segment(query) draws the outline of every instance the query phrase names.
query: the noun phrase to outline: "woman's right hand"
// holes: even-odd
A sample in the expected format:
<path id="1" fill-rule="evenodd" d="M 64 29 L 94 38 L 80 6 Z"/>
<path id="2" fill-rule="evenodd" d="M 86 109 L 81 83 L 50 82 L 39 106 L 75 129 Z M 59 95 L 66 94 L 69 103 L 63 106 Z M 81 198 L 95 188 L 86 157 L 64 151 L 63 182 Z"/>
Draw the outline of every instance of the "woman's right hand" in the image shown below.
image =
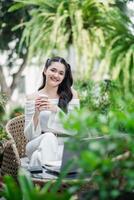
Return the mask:
<path id="1" fill-rule="evenodd" d="M 35 111 L 40 112 L 39 107 L 40 109 L 41 98 L 39 97 L 38 96 L 35 100 Z"/>

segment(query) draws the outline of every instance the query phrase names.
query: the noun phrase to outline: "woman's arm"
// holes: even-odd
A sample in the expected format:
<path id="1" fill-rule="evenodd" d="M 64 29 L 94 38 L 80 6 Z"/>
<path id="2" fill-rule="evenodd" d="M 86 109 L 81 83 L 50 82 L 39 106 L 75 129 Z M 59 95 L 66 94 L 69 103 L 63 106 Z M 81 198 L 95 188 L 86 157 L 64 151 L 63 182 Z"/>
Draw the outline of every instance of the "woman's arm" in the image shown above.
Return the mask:
<path id="1" fill-rule="evenodd" d="M 35 98 L 32 97 L 34 97 L 33 95 L 31 96 L 31 95 L 26 98 L 25 109 L 25 122 L 24 133 L 27 139 L 30 140 L 31 140 L 39 135 L 40 135 L 41 131 L 39 120 L 39 114 L 35 109 Z"/>

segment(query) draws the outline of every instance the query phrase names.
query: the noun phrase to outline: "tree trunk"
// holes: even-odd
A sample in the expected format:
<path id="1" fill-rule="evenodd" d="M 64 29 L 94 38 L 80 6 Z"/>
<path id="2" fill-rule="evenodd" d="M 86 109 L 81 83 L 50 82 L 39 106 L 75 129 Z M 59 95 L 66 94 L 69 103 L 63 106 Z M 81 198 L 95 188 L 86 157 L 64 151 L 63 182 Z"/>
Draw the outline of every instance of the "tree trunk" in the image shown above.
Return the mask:
<path id="1" fill-rule="evenodd" d="M 7 84 L 3 70 L 2 66 L 0 64 L 0 81 L 1 93 L 5 93 L 7 96 L 10 96 L 11 91 L 10 90 L 10 89 Z"/>
<path id="2" fill-rule="evenodd" d="M 12 81 L 11 85 L 9 87 L 6 81 L 6 80 L 1 64 L 0 67 L 0 82 L 1 92 L 7 95 L 8 96 L 8 100 L 10 100 L 12 95 L 14 91 L 17 86 L 18 82 L 20 79 L 22 73 L 26 66 L 27 57 L 28 53 L 27 53 L 23 59 L 23 62 L 20 66 L 17 72 L 12 75 L 13 80 Z"/>
<path id="3" fill-rule="evenodd" d="M 26 66 L 27 57 L 27 53 L 23 59 L 23 62 L 19 68 L 19 70 L 15 73 L 11 76 L 13 76 L 13 80 L 11 85 L 10 87 L 11 93 L 11 97 L 12 95 L 14 90 L 17 86 L 18 82 L 20 79 L 22 73 Z"/>

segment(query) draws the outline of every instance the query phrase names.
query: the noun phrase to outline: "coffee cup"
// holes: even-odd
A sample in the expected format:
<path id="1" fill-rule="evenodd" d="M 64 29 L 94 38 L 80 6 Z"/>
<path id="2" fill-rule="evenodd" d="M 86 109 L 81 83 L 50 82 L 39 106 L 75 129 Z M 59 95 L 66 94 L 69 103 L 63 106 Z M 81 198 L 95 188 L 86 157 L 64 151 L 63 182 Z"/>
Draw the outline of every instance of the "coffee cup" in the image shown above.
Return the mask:
<path id="1" fill-rule="evenodd" d="M 39 94 L 39 98 L 40 97 L 43 99 L 47 100 L 48 99 L 48 95 L 44 94 Z"/>

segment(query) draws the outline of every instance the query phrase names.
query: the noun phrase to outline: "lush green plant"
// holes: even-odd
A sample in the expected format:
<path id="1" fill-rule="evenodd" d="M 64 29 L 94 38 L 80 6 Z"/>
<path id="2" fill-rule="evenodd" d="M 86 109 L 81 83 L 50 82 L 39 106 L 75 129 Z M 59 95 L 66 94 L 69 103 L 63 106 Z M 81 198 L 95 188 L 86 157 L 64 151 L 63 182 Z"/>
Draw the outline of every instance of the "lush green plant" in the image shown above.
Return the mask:
<path id="1" fill-rule="evenodd" d="M 69 142 L 69 147 L 73 150 L 79 152 L 79 156 L 75 158 L 75 160 L 82 170 L 79 178 L 83 180 L 90 175 L 90 180 L 88 184 L 94 187 L 87 190 L 83 195 L 83 199 L 93 199 L 96 197 L 97 200 L 114 199 L 120 195 L 123 196 L 127 192 L 132 192 L 134 185 L 132 180 L 134 175 L 133 170 L 133 143 L 132 141 L 133 137 L 124 135 L 119 135 L 107 137 L 105 139 L 101 139 L 91 138 L 82 142 L 78 137 L 74 137 L 70 143 Z M 129 150 L 131 152 L 125 152 Z"/>
<path id="2" fill-rule="evenodd" d="M 15 107 L 13 110 L 12 110 L 10 114 L 10 118 L 13 118 L 18 116 L 24 114 L 24 108 L 20 106 Z"/>
<path id="3" fill-rule="evenodd" d="M 134 118 L 134 113 L 133 109 L 134 105 L 134 99 L 132 94 L 128 92 L 126 96 L 125 97 L 118 82 L 114 82 L 109 80 L 105 80 L 97 83 L 87 81 L 83 82 L 84 81 L 77 81 L 76 83 L 76 87 L 79 92 L 79 94 L 81 102 L 81 108 L 83 108 L 83 110 L 81 110 L 74 114 L 74 122 L 76 118 L 76 123 L 78 121 L 80 130 L 79 130 L 83 135 L 83 130 L 87 129 L 85 133 L 85 134 L 89 132 L 89 135 L 93 130 L 93 136 L 96 132 L 97 135 L 104 134 L 106 134 L 122 132 L 129 133 L 133 134 L 134 130 L 133 120 Z M 69 126 L 72 128 L 71 126 L 73 126 L 72 122 L 68 123 L 67 121 L 66 128 Z M 68 119 L 68 121 L 70 117 L 69 115 Z"/>
<path id="4" fill-rule="evenodd" d="M 47 182 L 41 189 L 39 186 L 34 186 L 31 179 L 27 173 L 21 170 L 18 177 L 19 185 L 17 185 L 13 178 L 8 176 L 4 178 L 4 186 L 1 193 L 1 196 L 8 200 L 14 199 L 19 200 L 24 199 L 29 200 L 33 199 L 37 199 L 43 200 L 44 198 L 57 200 L 60 199 L 66 200 L 75 198 L 78 190 L 80 189 L 84 182 L 83 180 L 90 175 L 90 181 L 88 182 L 89 186 L 91 185 L 92 187 L 81 194 L 81 198 L 86 200 L 95 198 L 101 200 L 114 199 L 120 195 L 124 195 L 126 191 L 131 193 L 134 186 L 133 181 L 134 172 L 133 174 L 133 158 L 134 158 L 132 154 L 124 154 L 124 158 L 118 155 L 125 152 L 126 148 L 133 153 L 134 149 L 132 147 L 133 143 L 132 138 L 120 136 L 107 138 L 106 140 L 92 140 L 88 140 L 84 143 L 74 137 L 69 144 L 69 148 L 72 148 L 80 151 L 79 157 L 74 158 L 76 163 L 82 168 L 81 172 L 79 176 L 79 181 L 69 185 L 65 190 L 61 190 L 58 192 L 62 183 L 63 178 L 65 177 L 64 175 L 54 182 L 52 181 Z"/>
<path id="5" fill-rule="evenodd" d="M 123 11 L 118 8 L 117 0 L 109 0 L 105 1 L 93 0 L 73 1 L 60 0 L 56 1 L 52 0 L 46 0 L 42 1 L 36 0 L 32 1 L 32 0 L 27 1 L 23 0 L 16 0 L 16 2 L 10 9 L 10 11 L 16 10 L 24 7 L 29 8 L 29 12 L 30 16 L 29 20 L 18 25 L 18 27 L 24 27 L 22 42 L 26 42 L 29 49 L 30 55 L 39 54 L 37 55 L 44 54 L 44 48 L 50 55 L 54 49 L 63 49 L 68 48 L 71 44 L 74 48 L 76 53 L 77 71 L 82 72 L 82 75 L 88 77 L 92 76 L 92 71 L 99 80 L 102 76 L 107 73 L 111 79 L 119 80 L 125 93 L 129 90 L 133 93 L 134 61 L 133 57 L 134 41 L 134 37 L 132 29 L 133 29 L 133 25 L 128 16 Z M 99 69 L 94 72 L 94 67 L 97 61 Z M 120 1 L 119 4 L 124 3 L 127 1 Z"/>
<path id="6" fill-rule="evenodd" d="M 14 188 L 18 191 L 15 199 L 42 199 L 46 197 L 48 199 L 69 199 L 73 197 L 81 187 L 83 185 L 82 181 L 90 174 L 91 179 L 88 184 L 93 186 L 80 195 L 85 199 L 91 199 L 95 198 L 100 200 L 115 199 L 128 193 L 133 191 L 134 187 L 133 179 L 134 175 L 133 171 L 134 163 L 133 165 L 134 154 L 133 141 L 134 125 L 133 121 L 134 117 L 134 99 L 132 95 L 128 93 L 125 97 L 117 83 L 106 80 L 96 84 L 92 82 L 77 82 L 76 86 L 80 94 L 80 98 L 83 91 L 86 93 L 81 100 L 82 104 L 82 109 L 74 112 L 67 116 L 63 120 L 65 128 L 75 133 L 75 134 L 69 141 L 69 148 L 78 152 L 80 155 L 73 160 L 80 166 L 81 170 L 79 177 L 79 182 L 68 186 L 68 190 L 58 193 L 57 192 L 61 185 L 67 171 L 67 169 L 64 171 L 55 183 L 49 182 L 42 188 L 34 187 L 29 176 L 25 176 L 20 173 L 19 176 L 19 181 L 20 187 L 13 182 L 10 177 L 6 178 L 4 188 L 2 195 L 8 199 L 12 199 L 14 194 Z M 103 140 L 95 138 L 99 137 L 103 137 L 102 136 L 106 138 Z M 81 141 L 84 138 L 89 138 L 83 142 Z M 88 106 L 88 109 L 85 107 Z"/>
<path id="7" fill-rule="evenodd" d="M 60 179 L 54 183 L 50 181 L 45 184 L 44 187 L 40 188 L 38 184 L 38 186 L 33 184 L 32 180 L 28 173 L 24 170 L 22 168 L 19 172 L 18 179 L 19 184 L 17 184 L 13 178 L 9 176 L 4 177 L 4 185 L 0 195 L 6 198 L 6 200 L 12 200 L 12 199 L 16 200 L 20 200 L 24 199 L 27 200 L 38 200 L 36 199 L 42 200 L 46 199 L 51 200 L 51 199 L 58 200 L 65 200 L 70 199 L 71 195 L 67 190 L 64 190 L 64 192 L 57 192 L 57 185 L 59 189 L 59 186 L 56 184 L 59 184 Z"/>
<path id="8" fill-rule="evenodd" d="M 85 108 L 91 110 L 89 111 L 94 111 L 96 110 L 101 112 L 101 113 L 105 112 L 105 115 L 107 111 L 111 106 L 116 104 L 116 102 L 114 99 L 114 95 L 115 93 L 119 95 L 119 89 L 120 91 L 120 95 L 122 95 L 121 89 L 119 84 L 117 82 L 111 81 L 106 79 L 106 80 L 96 82 L 90 81 L 87 79 L 83 80 L 82 78 L 82 80 L 78 80 L 75 82 L 75 86 L 78 91 L 81 103 L 81 108 Z"/>
<path id="9" fill-rule="evenodd" d="M 69 144 L 70 148 L 80 152 L 80 156 L 76 159 L 82 169 L 81 177 L 85 177 L 85 173 L 87 174 L 91 174 L 91 183 L 95 184 L 96 188 L 95 192 L 89 191 L 85 194 L 84 199 L 91 199 L 96 196 L 100 199 L 112 199 L 122 194 L 122 192 L 132 192 L 134 188 L 133 179 L 134 174 L 133 171 L 133 164 L 134 152 L 133 143 L 134 125 L 133 121 L 134 117 L 134 100 L 133 95 L 128 93 L 127 96 L 123 96 L 121 89 L 117 87 L 117 83 L 108 81 L 107 83 L 103 82 L 99 85 L 96 86 L 100 88 L 99 91 L 99 95 L 94 95 L 91 90 L 92 88 L 86 85 L 86 88 L 90 88 L 89 94 L 90 92 L 90 96 L 86 96 L 84 101 L 88 100 L 88 111 L 85 107 L 82 109 L 77 111 L 64 119 L 64 127 L 75 133 L 76 133 Z M 105 137 L 105 140 L 98 139 L 95 137 Z M 81 141 L 84 138 L 88 138 L 85 143 Z M 96 97 L 98 103 L 97 105 L 91 102 L 96 102 Z M 78 87 L 81 88 L 81 83 Z M 89 104 L 88 97 L 91 103 Z M 94 84 L 93 86 L 93 90 L 94 92 Z"/>

